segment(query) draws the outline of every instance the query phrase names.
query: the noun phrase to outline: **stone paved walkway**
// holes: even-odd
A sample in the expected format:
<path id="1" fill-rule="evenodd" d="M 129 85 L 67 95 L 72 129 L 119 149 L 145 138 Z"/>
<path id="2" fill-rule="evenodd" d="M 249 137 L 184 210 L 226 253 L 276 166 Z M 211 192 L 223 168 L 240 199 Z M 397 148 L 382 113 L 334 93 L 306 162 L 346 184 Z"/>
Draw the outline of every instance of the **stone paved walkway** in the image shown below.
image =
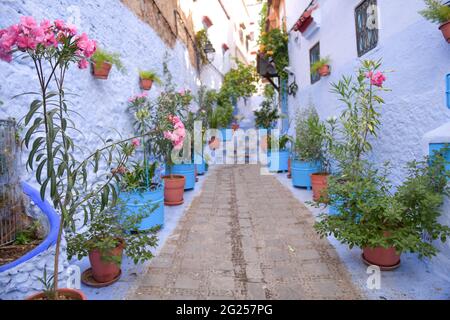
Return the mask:
<path id="1" fill-rule="evenodd" d="M 174 233 L 167 241 L 158 256 L 151 263 L 147 273 L 141 276 L 137 290 L 129 295 L 128 299 L 356 299 L 361 298 L 361 294 L 353 285 L 345 268 L 341 263 L 335 251 L 326 239 L 320 239 L 313 230 L 314 219 L 306 207 L 293 197 L 289 190 L 282 186 L 274 176 L 260 176 L 258 166 L 237 165 L 235 166 L 218 166 L 207 175 L 201 195 L 196 198 L 177 227 Z"/>

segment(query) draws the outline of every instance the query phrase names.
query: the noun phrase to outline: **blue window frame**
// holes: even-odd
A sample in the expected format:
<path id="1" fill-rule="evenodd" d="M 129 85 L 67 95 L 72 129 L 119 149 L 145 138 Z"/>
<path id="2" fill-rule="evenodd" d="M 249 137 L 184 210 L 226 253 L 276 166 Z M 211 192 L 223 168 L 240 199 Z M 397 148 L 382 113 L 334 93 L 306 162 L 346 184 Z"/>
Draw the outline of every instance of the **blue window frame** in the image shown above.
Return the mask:
<path id="1" fill-rule="evenodd" d="M 442 153 L 442 154 L 447 162 L 446 166 L 446 170 L 450 171 L 450 144 L 448 143 L 433 143 L 429 145 L 429 154 L 431 158 L 435 153 L 436 152 Z"/>
<path id="2" fill-rule="evenodd" d="M 450 108 L 450 75 L 449 73 L 446 77 L 446 95 L 447 107 Z"/>

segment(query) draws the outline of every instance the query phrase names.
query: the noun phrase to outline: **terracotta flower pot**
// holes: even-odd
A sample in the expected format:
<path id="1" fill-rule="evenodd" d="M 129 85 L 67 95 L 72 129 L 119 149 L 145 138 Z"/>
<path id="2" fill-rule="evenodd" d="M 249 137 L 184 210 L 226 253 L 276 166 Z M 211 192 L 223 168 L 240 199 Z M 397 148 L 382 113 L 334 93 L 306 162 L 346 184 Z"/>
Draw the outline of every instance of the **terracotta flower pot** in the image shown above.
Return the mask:
<path id="1" fill-rule="evenodd" d="M 66 298 L 66 300 L 87 300 L 87 298 L 84 294 L 84 293 L 79 290 L 66 288 L 62 288 L 57 290 L 59 296 L 67 297 Z M 30 296 L 24 299 L 27 300 L 46 300 L 45 296 L 46 295 L 42 292 Z"/>
<path id="2" fill-rule="evenodd" d="M 325 65 L 320 68 L 319 68 L 318 72 L 321 77 L 325 77 L 330 75 L 330 67 L 329 65 Z"/>
<path id="3" fill-rule="evenodd" d="M 106 283 L 111 281 L 115 279 L 119 275 L 121 270 L 120 265 L 111 261 L 105 259 L 106 256 L 111 257 L 116 257 L 122 259 L 123 250 L 125 245 L 123 241 L 121 240 L 120 244 L 109 252 L 103 252 L 103 253 L 99 250 L 92 250 L 89 254 L 89 258 L 92 269 L 92 275 L 95 281 L 102 283 Z"/>
<path id="4" fill-rule="evenodd" d="M 107 62 L 103 62 L 99 67 L 95 62 L 95 61 L 91 64 L 92 68 L 92 72 L 95 78 L 104 80 L 108 79 L 109 73 L 113 65 Z"/>
<path id="5" fill-rule="evenodd" d="M 239 124 L 232 124 L 232 129 L 233 131 L 237 131 L 240 127 Z"/>
<path id="6" fill-rule="evenodd" d="M 328 179 L 329 175 L 325 173 L 313 173 L 315 174 L 311 174 L 311 178 L 313 194 L 313 200 L 315 201 L 319 201 L 322 197 L 325 201 L 327 196 L 328 183 Z"/>
<path id="7" fill-rule="evenodd" d="M 448 21 L 440 26 L 439 28 L 442 32 L 444 37 L 449 44 L 450 42 L 450 21 Z"/>
<path id="8" fill-rule="evenodd" d="M 399 266 L 400 262 L 400 255 L 397 254 L 395 248 L 386 248 L 379 247 L 375 248 L 363 248 L 363 257 L 368 264 L 379 266 L 383 270 L 388 270 L 393 269 Z"/>
<path id="9" fill-rule="evenodd" d="M 165 184 L 164 195 L 165 201 L 165 205 L 171 206 L 175 206 L 180 205 L 184 203 L 184 198 L 183 200 L 185 184 L 186 180 L 184 176 L 180 175 L 168 175 L 163 177 Z"/>
<path id="10" fill-rule="evenodd" d="M 149 79 L 142 79 L 141 77 L 140 81 L 140 85 L 141 89 L 146 90 L 151 90 L 153 84 L 153 80 Z"/>

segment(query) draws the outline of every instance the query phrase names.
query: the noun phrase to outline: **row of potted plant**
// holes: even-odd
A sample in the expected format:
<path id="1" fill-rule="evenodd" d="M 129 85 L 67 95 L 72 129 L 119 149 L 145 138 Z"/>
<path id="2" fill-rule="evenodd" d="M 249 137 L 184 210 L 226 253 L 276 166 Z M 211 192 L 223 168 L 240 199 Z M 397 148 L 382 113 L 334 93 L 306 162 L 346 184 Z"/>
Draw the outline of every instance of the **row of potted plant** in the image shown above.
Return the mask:
<path id="1" fill-rule="evenodd" d="M 112 63 L 121 68 L 119 57 L 98 50 L 96 42 L 88 38 L 86 34 L 79 34 L 74 26 L 61 20 L 52 21 L 44 20 L 39 23 L 32 17 L 22 17 L 19 24 L 0 30 L 0 59 L 10 62 L 16 52 L 31 59 L 36 67 L 40 90 L 21 123 L 27 129 L 22 143 L 29 150 L 27 166 L 34 174 L 39 186 L 42 200 L 48 197 L 60 218 L 59 232 L 56 242 L 52 275 L 48 275 L 46 270 L 41 280 L 44 286 L 43 292 L 29 299 L 86 299 L 81 291 L 59 288 L 59 259 L 63 234 L 67 237 L 69 257 L 89 257 L 92 267 L 83 273 L 83 281 L 98 286 L 103 286 L 117 280 L 120 275 L 120 265 L 123 251 L 137 263 L 150 259 L 152 255 L 150 250 L 156 245 L 157 239 L 155 233 L 163 223 L 162 192 L 168 204 L 178 204 L 182 202 L 186 178 L 174 175 L 175 165 L 172 158 L 188 141 L 186 134 L 187 126 L 193 126 L 193 117 L 188 107 L 193 99 L 189 91 L 175 92 L 168 76 L 165 90 L 157 100 L 156 106 L 147 102 L 145 94 L 130 99 L 130 110 L 135 118 L 135 135 L 127 138 L 111 139 L 102 139 L 99 147 L 86 153 L 86 147 L 78 145 L 72 135 L 77 132 L 75 114 L 68 106 L 67 98 L 64 93 L 66 88 L 65 75 L 71 64 L 78 64 L 80 69 L 86 69 L 90 62 L 95 70 L 97 65 L 103 68 L 105 63 Z M 161 176 L 158 161 L 167 165 L 166 176 Z M 141 73 L 141 77 L 156 80 L 153 73 Z M 107 76 L 107 72 L 99 72 L 99 76 Z M 56 92 L 50 91 L 51 86 L 56 87 Z M 128 164 L 133 157 L 136 162 Z M 90 183 L 94 176 L 96 184 Z M 166 63 L 163 70 L 168 71 Z M 143 153 L 143 158 L 136 153 Z"/>
<path id="2" fill-rule="evenodd" d="M 368 156 L 372 149 L 371 141 L 377 136 L 380 125 L 380 112 L 384 102 L 381 94 L 390 91 L 383 86 L 386 79 L 385 73 L 380 71 L 381 61 L 363 61 L 355 77 L 344 77 L 338 82 L 332 84 L 332 90 L 339 98 L 345 106 L 339 118 L 333 116 L 322 123 L 313 106 L 300 112 L 297 117 L 296 134 L 293 150 L 292 177 L 294 186 L 313 188 L 314 205 L 320 206 L 325 203 L 330 207 L 329 214 L 324 214 L 314 227 L 321 236 L 333 236 L 351 248 L 356 246 L 363 250 L 362 259 L 368 264 L 377 265 L 386 270 L 392 270 L 400 265 L 400 256 L 402 252 L 410 252 L 429 257 L 435 255 L 437 251 L 432 244 L 424 240 L 423 234 L 427 234 L 434 240 L 445 241 L 450 232 L 450 228 L 439 223 L 440 209 L 445 195 L 449 193 L 448 178 L 450 173 L 446 171 L 445 161 L 441 154 L 436 154 L 422 161 L 412 161 L 405 169 L 409 174 L 400 186 L 394 187 L 389 180 L 390 166 L 386 164 L 378 168 L 368 161 Z"/>

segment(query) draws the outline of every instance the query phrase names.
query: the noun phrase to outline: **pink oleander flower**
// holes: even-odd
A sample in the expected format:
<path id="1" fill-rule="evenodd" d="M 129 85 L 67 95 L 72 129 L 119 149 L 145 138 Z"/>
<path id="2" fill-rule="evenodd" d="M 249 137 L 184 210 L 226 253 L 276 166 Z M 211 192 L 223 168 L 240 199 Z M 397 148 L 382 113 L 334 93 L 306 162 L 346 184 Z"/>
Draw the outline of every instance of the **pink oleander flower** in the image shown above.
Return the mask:
<path id="1" fill-rule="evenodd" d="M 149 95 L 145 92 L 144 91 L 143 93 L 136 95 L 128 99 L 129 102 L 132 103 L 139 99 L 147 98 L 148 96 Z"/>
<path id="2" fill-rule="evenodd" d="M 35 19 L 33 17 L 29 16 L 23 16 L 21 17 L 20 18 L 20 24 L 21 26 L 30 30 L 36 27 L 37 27 L 37 23 Z"/>
<path id="3" fill-rule="evenodd" d="M 75 40 L 77 44 L 77 46 L 79 50 L 86 58 L 90 58 L 95 52 L 97 46 L 95 41 L 94 40 L 90 40 L 86 34 L 87 33 L 82 33 L 81 35 L 76 37 Z"/>
<path id="4" fill-rule="evenodd" d="M 54 24 L 56 28 L 60 31 L 63 31 L 65 28 L 65 22 L 62 20 L 58 19 L 54 21 Z"/>
<path id="5" fill-rule="evenodd" d="M 136 148 L 138 148 L 140 145 L 140 140 L 136 138 L 132 140 L 132 145 Z"/>
<path id="6" fill-rule="evenodd" d="M 177 116 L 169 115 L 168 119 L 173 123 L 174 129 L 171 133 L 171 131 L 166 131 L 162 134 L 164 134 L 164 138 L 169 140 L 171 141 L 174 148 L 174 150 L 179 150 L 183 147 L 183 143 L 186 136 L 185 126 Z"/>
<path id="7" fill-rule="evenodd" d="M 372 85 L 379 87 L 382 87 L 385 80 L 386 81 L 387 79 L 383 73 L 379 71 L 375 73 L 371 72 L 368 72 L 366 75 L 367 78 L 370 79 Z"/>
<path id="8" fill-rule="evenodd" d="M 83 59 L 79 61 L 78 64 L 79 69 L 84 69 L 88 68 L 89 64 L 88 60 L 84 59 Z"/>

